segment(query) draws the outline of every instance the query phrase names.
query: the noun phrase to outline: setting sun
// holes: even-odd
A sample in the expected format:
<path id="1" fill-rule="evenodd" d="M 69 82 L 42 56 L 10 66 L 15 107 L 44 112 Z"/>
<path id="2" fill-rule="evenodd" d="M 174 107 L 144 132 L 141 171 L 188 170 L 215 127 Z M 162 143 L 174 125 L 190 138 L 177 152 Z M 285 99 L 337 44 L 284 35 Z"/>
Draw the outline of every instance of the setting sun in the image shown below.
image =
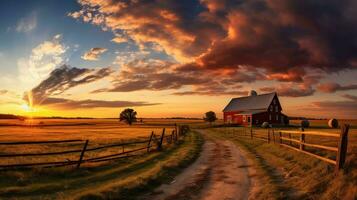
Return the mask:
<path id="1" fill-rule="evenodd" d="M 24 111 L 29 112 L 33 112 L 36 110 L 32 107 L 31 107 L 27 104 L 22 104 L 21 107 Z"/>

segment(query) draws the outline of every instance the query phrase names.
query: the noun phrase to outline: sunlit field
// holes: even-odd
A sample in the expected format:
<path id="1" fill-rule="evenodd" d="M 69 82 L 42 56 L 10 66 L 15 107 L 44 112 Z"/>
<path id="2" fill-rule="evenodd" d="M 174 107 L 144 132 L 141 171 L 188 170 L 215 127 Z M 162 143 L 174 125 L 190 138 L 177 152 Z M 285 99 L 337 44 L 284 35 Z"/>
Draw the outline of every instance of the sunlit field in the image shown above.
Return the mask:
<path id="1" fill-rule="evenodd" d="M 124 123 L 119 122 L 117 119 L 30 119 L 25 121 L 17 120 L 0 120 L 0 141 L 12 141 L 45 140 L 59 140 L 72 139 L 95 140 L 96 142 L 103 141 L 115 141 L 129 139 L 141 138 L 150 136 L 151 132 L 153 131 L 157 134 L 161 134 L 163 128 L 166 128 L 166 132 L 171 132 L 175 123 L 182 124 L 203 123 L 203 120 L 182 120 L 160 119 L 144 119 L 143 122 L 138 121 L 138 122 L 130 126 Z"/>
<path id="2" fill-rule="evenodd" d="M 31 153 L 58 152 L 72 150 L 79 150 L 83 148 L 85 141 L 89 139 L 88 148 L 92 148 L 110 144 L 117 144 L 125 142 L 148 140 L 152 132 L 156 135 L 160 137 L 165 127 L 165 135 L 170 135 L 175 128 L 174 124 L 190 123 L 203 123 L 202 120 L 182 120 L 160 119 L 150 119 L 138 120 L 138 122 L 130 126 L 115 119 L 33 119 L 24 121 L 18 120 L 0 120 L 0 142 L 39 141 L 68 140 L 82 140 L 84 141 L 70 143 L 48 144 L 3 145 L 0 145 L 0 154 Z M 39 156 L 35 156 L 8 158 L 5 157 L 1 159 L 0 164 L 5 165 L 11 164 L 43 162 L 72 161 L 77 161 L 80 153 L 72 153 L 65 155 Z M 101 156 L 116 153 L 133 149 L 139 147 L 136 145 L 130 145 L 130 146 L 110 148 L 86 153 L 84 157 L 89 158 Z"/>
<path id="3" fill-rule="evenodd" d="M 44 198 L 79 198 L 89 195 L 90 199 L 92 194 L 106 198 L 107 192 L 111 193 L 113 189 L 119 193 L 122 191 L 127 192 L 127 187 L 145 186 L 145 180 L 160 179 L 165 179 L 169 177 L 158 175 L 171 167 L 175 168 L 179 165 L 187 165 L 192 161 L 199 151 L 199 144 L 188 137 L 188 141 L 181 137 L 178 144 L 172 144 L 164 143 L 164 151 L 157 152 L 154 144 L 151 153 L 147 154 L 146 150 L 129 154 L 138 156 L 102 162 L 88 162 L 82 164 L 80 169 L 76 169 L 76 165 L 46 168 L 42 167 L 34 167 L 26 169 L 18 168 L 9 170 L 5 168 L 0 171 L 0 198 Z M 127 142 L 148 140 L 152 131 L 159 137 L 165 127 L 165 134 L 170 135 L 175 128 L 174 124 L 185 124 L 204 123 L 200 120 L 143 119 L 130 126 L 115 119 L 35 119 L 26 121 L 14 120 L 0 120 L 0 142 L 41 141 L 66 140 L 89 140 L 87 149 L 113 144 Z M 0 145 L 0 156 L 6 154 L 33 153 L 58 152 L 82 149 L 85 141 L 80 142 L 52 144 Z M 80 152 L 61 155 L 17 157 L 13 158 L 1 157 L 0 165 L 46 162 L 56 162 L 79 161 Z M 83 159 L 85 159 L 119 153 L 147 146 L 147 143 L 130 145 L 115 147 L 86 152 Z"/>

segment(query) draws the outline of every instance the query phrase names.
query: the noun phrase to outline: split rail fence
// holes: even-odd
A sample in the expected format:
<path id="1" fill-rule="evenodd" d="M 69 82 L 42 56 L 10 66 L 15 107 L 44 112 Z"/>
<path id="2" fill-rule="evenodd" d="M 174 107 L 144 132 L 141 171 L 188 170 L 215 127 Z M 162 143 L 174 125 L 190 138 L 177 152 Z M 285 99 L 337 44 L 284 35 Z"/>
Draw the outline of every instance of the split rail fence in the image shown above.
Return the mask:
<path id="1" fill-rule="evenodd" d="M 234 131 L 234 134 L 238 134 L 240 136 L 244 136 L 253 139 L 253 138 L 265 141 L 269 143 L 271 142 L 276 143 L 280 145 L 308 155 L 316 158 L 328 163 L 335 165 L 335 171 L 337 172 L 344 167 L 347 152 L 349 124 L 345 124 L 341 126 L 340 134 L 334 133 L 321 132 L 313 131 L 303 131 L 283 130 L 275 130 L 271 128 L 263 129 L 245 128 Z M 335 138 L 339 141 L 337 146 L 330 146 L 319 144 L 308 143 L 305 139 L 307 135 L 310 136 L 318 136 L 322 138 Z M 312 149 L 320 149 L 337 153 L 336 154 L 336 159 L 332 159 L 327 157 L 322 156 L 307 150 L 305 147 L 308 147 Z"/>
<path id="2" fill-rule="evenodd" d="M 55 152 L 31 153 L 22 153 L 8 154 L 0 153 L 0 159 L 5 158 L 30 157 L 42 157 L 60 155 L 74 154 L 78 153 L 78 160 L 71 160 L 51 162 L 35 162 L 27 163 L 5 164 L 0 164 L 0 169 L 6 169 L 30 167 L 42 166 L 43 167 L 59 167 L 73 165 L 78 169 L 84 163 L 90 163 L 101 162 L 137 156 L 151 152 L 153 149 L 159 151 L 163 150 L 163 144 L 169 144 L 176 143 L 180 137 L 184 136 L 189 130 L 188 126 L 177 126 L 176 123 L 171 133 L 167 133 L 165 128 L 162 129 L 161 135 L 156 135 L 153 130 L 148 139 L 144 140 L 129 142 L 107 144 L 102 146 L 90 147 L 90 140 L 73 140 L 39 141 L 27 141 L 5 142 L 0 142 L 0 150 L 2 146 L 31 145 L 65 144 L 64 143 L 73 145 L 78 144 L 82 144 L 82 149 L 70 150 Z M 89 152 L 95 152 L 99 150 L 107 149 L 121 147 L 122 150 L 115 153 L 95 157 L 85 158 L 85 154 Z M 135 149 L 124 150 L 129 146 L 135 146 Z M 144 152 L 138 154 L 137 152 Z M 141 145 L 138 148 L 137 145 Z"/>

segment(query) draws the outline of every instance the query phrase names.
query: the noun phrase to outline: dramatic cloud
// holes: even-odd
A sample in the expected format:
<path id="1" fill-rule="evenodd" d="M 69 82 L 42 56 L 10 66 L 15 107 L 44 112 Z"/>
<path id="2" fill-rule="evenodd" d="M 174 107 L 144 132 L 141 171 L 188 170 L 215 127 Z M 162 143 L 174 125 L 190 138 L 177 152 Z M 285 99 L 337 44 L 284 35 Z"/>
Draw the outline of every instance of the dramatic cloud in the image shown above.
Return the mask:
<path id="1" fill-rule="evenodd" d="M 47 77 L 51 71 L 52 71 L 63 62 L 63 54 L 66 52 L 67 48 L 65 45 L 61 44 L 61 35 L 55 35 L 51 41 L 45 41 L 32 49 L 31 55 L 27 58 L 22 58 L 18 60 L 19 74 L 19 79 L 25 83 L 32 84 Z"/>
<path id="2" fill-rule="evenodd" d="M 92 48 L 81 57 L 82 59 L 86 60 L 95 61 L 99 59 L 100 55 L 107 51 L 107 49 L 106 48 L 94 47 L 96 48 Z"/>
<path id="3" fill-rule="evenodd" d="M 83 100 L 74 100 L 59 98 L 47 98 L 42 102 L 42 106 L 51 107 L 49 108 L 64 109 L 66 110 L 71 109 L 76 109 L 97 108 L 112 108 L 140 106 L 146 106 L 159 105 L 156 103 L 139 102 L 123 101 L 116 101 L 94 100 L 89 100 L 91 99 Z"/>
<path id="4" fill-rule="evenodd" d="M 184 69 L 201 70 L 204 74 L 208 70 L 234 69 L 238 66 L 251 66 L 264 71 L 267 79 L 289 82 L 302 82 L 307 70 L 318 69 L 325 71 L 339 71 L 345 69 L 356 69 L 357 63 L 357 57 L 355 53 L 357 49 L 356 37 L 357 33 L 357 16 L 354 12 L 357 8 L 357 3 L 352 0 L 337 1 L 333 0 L 302 1 L 296 0 L 262 0 L 240 1 L 229 0 L 219 1 L 215 0 L 185 1 L 174 0 L 162 1 L 126 1 L 110 0 L 106 1 L 88 0 L 81 0 L 82 9 L 69 14 L 75 18 L 99 25 L 115 32 L 123 32 L 125 36 L 140 45 L 144 43 L 156 43 L 162 47 L 166 53 L 172 56 L 181 63 Z"/>
<path id="5" fill-rule="evenodd" d="M 236 96 L 244 96 L 248 95 L 248 91 L 241 91 L 241 86 L 238 86 L 234 88 L 227 88 L 220 85 L 216 83 L 211 84 L 213 85 L 210 84 L 202 86 L 194 87 L 196 88 L 192 91 L 176 92 L 172 94 L 177 95 L 181 95 L 179 96 L 188 95 L 198 95 L 217 96 L 223 95 Z"/>
<path id="6" fill-rule="evenodd" d="M 164 48 L 166 52 L 173 56 L 178 60 L 183 61 L 191 60 L 195 57 L 206 51 L 215 40 L 225 36 L 225 32 L 220 24 L 209 20 L 209 16 L 203 16 L 207 12 L 197 13 L 197 8 L 194 1 L 182 3 L 182 1 L 163 1 L 159 2 L 155 1 L 120 1 L 112 0 L 106 1 L 84 0 L 79 2 L 83 6 L 81 10 L 68 14 L 76 19 L 81 18 L 85 21 L 116 31 L 123 31 L 126 36 L 140 45 L 150 42 L 158 44 Z"/>
<path id="7" fill-rule="evenodd" d="M 108 76 L 114 72 L 109 68 L 95 69 L 97 70 L 91 69 L 83 69 L 72 67 L 66 66 L 68 65 L 63 65 L 63 66 L 52 71 L 47 79 L 44 80 L 37 86 L 25 95 L 25 99 L 32 105 L 37 105 L 42 104 L 51 96 L 60 94 L 69 89 L 75 87 L 79 85 L 87 84 L 98 80 Z"/>
<path id="8" fill-rule="evenodd" d="M 328 83 L 323 83 L 318 85 L 317 88 L 319 91 L 327 93 L 333 93 L 338 91 L 355 90 L 357 89 L 357 84 L 353 84 L 342 86 L 341 85 L 337 83 L 330 82 Z"/>
<path id="9" fill-rule="evenodd" d="M 350 100 L 348 101 L 322 101 L 314 102 L 308 107 L 309 111 L 314 111 L 325 114 L 326 116 L 337 117 L 332 115 L 335 115 L 342 116 L 348 119 L 354 119 L 357 115 L 357 108 L 356 110 L 357 104 L 357 96 L 351 95 L 346 95 L 348 94 L 342 96 Z"/>
<path id="10" fill-rule="evenodd" d="M 303 85 L 289 84 L 283 84 L 276 87 L 266 87 L 260 88 L 261 91 L 266 92 L 276 92 L 280 95 L 278 96 L 293 97 L 300 97 L 309 96 L 313 95 L 315 91 L 312 87 L 302 84 Z"/>
<path id="11" fill-rule="evenodd" d="M 18 22 L 16 28 L 15 28 L 17 32 L 29 32 L 36 28 L 37 24 L 37 14 L 34 12 L 28 16 L 24 18 L 21 18 Z"/>
<path id="12" fill-rule="evenodd" d="M 175 73 L 171 70 L 174 64 L 169 62 L 157 60 L 136 60 L 134 61 L 122 66 L 121 70 L 117 78 L 113 83 L 114 88 L 102 89 L 93 92 L 126 92 L 140 90 L 155 90 L 174 89 L 178 89 L 186 85 L 195 85 L 200 84 L 209 83 L 211 79 L 207 77 L 201 77 L 196 74 L 183 74 Z"/>
<path id="13" fill-rule="evenodd" d="M 354 63 L 356 59 L 356 55 L 352 52 L 357 49 L 357 45 L 350 42 L 355 40 L 357 22 L 352 17 L 356 15 L 352 11 L 356 9 L 357 5 L 352 1 L 336 1 L 332 0 L 308 1 L 286 0 L 272 0 L 268 1 L 256 0 L 251 1 L 243 1 L 232 7 L 226 17 L 228 21 L 227 24 L 228 35 L 225 39 L 215 43 L 207 53 L 200 57 L 200 61 L 204 67 L 217 68 L 234 66 L 238 64 L 245 65 L 250 65 L 267 69 L 271 73 L 288 73 L 290 69 L 303 68 L 319 68 L 329 71 L 337 71 L 343 69 L 357 67 Z"/>

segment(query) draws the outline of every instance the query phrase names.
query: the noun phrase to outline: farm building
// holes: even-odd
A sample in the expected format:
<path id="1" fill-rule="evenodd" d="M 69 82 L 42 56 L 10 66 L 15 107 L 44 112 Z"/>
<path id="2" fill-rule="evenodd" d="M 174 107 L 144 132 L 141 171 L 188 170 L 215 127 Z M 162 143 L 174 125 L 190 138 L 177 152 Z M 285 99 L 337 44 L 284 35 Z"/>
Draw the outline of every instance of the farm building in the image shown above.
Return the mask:
<path id="1" fill-rule="evenodd" d="M 251 91 L 249 95 L 245 97 L 233 98 L 229 103 L 223 110 L 224 118 L 224 123 L 243 125 L 245 126 L 258 125 L 262 124 L 264 122 L 268 122 L 271 124 L 288 124 L 288 117 L 282 113 L 282 107 L 280 103 L 276 92 L 258 95 L 255 91 Z"/>

